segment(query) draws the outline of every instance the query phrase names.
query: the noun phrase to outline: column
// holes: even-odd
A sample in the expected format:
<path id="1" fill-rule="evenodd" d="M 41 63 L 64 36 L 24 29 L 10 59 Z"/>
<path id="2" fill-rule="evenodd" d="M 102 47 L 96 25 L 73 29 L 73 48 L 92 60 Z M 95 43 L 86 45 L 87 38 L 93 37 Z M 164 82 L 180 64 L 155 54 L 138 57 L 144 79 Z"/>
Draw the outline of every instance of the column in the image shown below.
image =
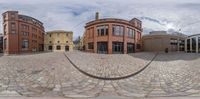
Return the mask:
<path id="1" fill-rule="evenodd" d="M 134 41 L 135 39 L 134 44 L 134 50 L 136 53 L 137 47 L 137 45 L 138 33 L 136 29 L 134 30 L 135 36 Z"/>
<path id="2" fill-rule="evenodd" d="M 108 35 L 108 54 L 112 54 L 112 24 L 109 24 L 108 28 L 109 28 L 108 32 L 109 30 Z"/>
<path id="3" fill-rule="evenodd" d="M 185 51 L 187 54 L 187 37 L 185 40 Z"/>
<path id="4" fill-rule="evenodd" d="M 192 52 L 192 38 L 190 38 L 190 52 Z"/>
<path id="5" fill-rule="evenodd" d="M 179 53 L 180 48 L 180 43 L 179 39 L 180 41 L 179 37 L 178 39 L 177 43 L 178 41 L 178 45 L 177 48 L 178 46 L 177 50 Z"/>
<path id="6" fill-rule="evenodd" d="M 196 53 L 198 53 L 198 37 L 196 37 Z"/>
<path id="7" fill-rule="evenodd" d="M 96 25 L 95 25 L 92 31 L 93 35 L 93 39 L 94 37 L 93 42 L 93 52 L 96 53 L 97 53 L 97 32 Z"/>
<path id="8" fill-rule="evenodd" d="M 124 54 L 128 53 L 127 52 L 127 28 L 128 27 L 124 26 L 124 30 L 123 43 L 124 43 L 123 46 L 124 50 Z"/>

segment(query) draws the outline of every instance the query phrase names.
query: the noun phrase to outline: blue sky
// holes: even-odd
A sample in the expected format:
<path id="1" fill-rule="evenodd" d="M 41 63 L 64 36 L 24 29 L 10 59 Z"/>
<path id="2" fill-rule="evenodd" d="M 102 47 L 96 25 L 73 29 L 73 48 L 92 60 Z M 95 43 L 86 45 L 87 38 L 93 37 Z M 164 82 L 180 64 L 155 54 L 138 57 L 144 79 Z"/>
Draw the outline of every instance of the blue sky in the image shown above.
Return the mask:
<path id="1" fill-rule="evenodd" d="M 26 15 L 31 16 L 43 22 L 45 27 L 45 31 L 57 30 L 61 29 L 74 32 L 74 39 L 78 36 L 83 34 L 84 30 L 85 23 L 89 21 L 94 20 L 95 16 L 94 16 L 96 11 L 100 12 L 100 18 L 109 18 L 111 17 L 116 18 L 120 18 L 130 20 L 135 17 L 141 19 L 143 23 L 144 33 L 142 34 L 146 34 L 150 31 L 155 30 L 178 31 L 180 28 L 182 32 L 189 35 L 192 34 L 200 33 L 199 27 L 200 25 L 200 0 L 122 0 L 65 0 L 0 0 L 0 14 L 8 10 L 16 10 L 20 13 Z M 0 32 L 2 32 L 2 24 L 0 24 Z M 1 16 L 0 21 L 2 23 L 2 17 Z"/>

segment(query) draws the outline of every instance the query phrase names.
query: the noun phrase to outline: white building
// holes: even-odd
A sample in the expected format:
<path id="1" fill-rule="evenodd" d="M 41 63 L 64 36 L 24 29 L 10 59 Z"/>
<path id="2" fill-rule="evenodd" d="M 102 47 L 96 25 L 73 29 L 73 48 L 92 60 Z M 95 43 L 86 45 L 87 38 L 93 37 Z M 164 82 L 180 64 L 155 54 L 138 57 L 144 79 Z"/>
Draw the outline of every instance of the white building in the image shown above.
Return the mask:
<path id="1" fill-rule="evenodd" d="M 197 34 L 189 36 L 188 37 L 185 41 L 185 51 L 187 52 L 200 53 L 200 34 Z"/>

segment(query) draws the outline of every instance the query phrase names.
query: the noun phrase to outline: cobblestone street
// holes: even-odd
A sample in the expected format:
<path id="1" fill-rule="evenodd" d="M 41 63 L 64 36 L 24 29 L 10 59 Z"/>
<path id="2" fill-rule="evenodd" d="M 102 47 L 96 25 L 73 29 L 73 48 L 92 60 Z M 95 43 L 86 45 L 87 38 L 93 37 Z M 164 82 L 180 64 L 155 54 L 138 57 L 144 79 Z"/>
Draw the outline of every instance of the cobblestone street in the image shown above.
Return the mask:
<path id="1" fill-rule="evenodd" d="M 44 53 L 29 55 L 22 55 L 0 56 L 0 96 L 25 96 L 54 97 L 77 98 L 94 98 L 110 96 L 129 97 L 153 97 L 176 96 L 186 97 L 200 96 L 200 55 L 191 53 L 167 53 L 169 54 L 159 53 L 158 55 L 155 53 L 146 53 L 148 52 L 129 54 L 115 54 L 111 55 L 103 54 L 86 53 L 75 51 L 74 52 L 58 53 L 60 52 L 50 53 Z M 108 78 L 120 78 L 112 80 L 106 78 Z"/>

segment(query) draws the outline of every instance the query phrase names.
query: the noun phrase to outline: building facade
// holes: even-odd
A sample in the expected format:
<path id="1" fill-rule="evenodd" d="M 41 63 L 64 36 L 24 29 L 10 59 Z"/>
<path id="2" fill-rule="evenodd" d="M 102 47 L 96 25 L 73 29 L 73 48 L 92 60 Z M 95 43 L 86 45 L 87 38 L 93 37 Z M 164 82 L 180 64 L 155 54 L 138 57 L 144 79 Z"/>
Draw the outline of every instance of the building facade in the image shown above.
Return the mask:
<path id="1" fill-rule="evenodd" d="M 4 47 L 4 53 L 9 54 L 17 54 L 23 52 L 42 51 L 43 51 L 44 43 L 44 30 L 43 23 L 36 19 L 29 16 L 19 14 L 18 11 L 8 11 L 2 14 L 3 18 L 3 30 L 4 36 L 3 41 L 4 39 L 4 44 L 3 49 Z"/>
<path id="2" fill-rule="evenodd" d="M 149 33 L 151 34 L 145 35 L 142 37 L 142 45 L 143 51 L 158 52 L 163 51 L 163 53 L 166 49 L 171 52 L 176 51 L 184 51 L 185 49 L 185 39 L 187 36 L 180 33 L 175 33 L 169 34 L 165 31 L 154 31 L 152 32 Z"/>
<path id="3" fill-rule="evenodd" d="M 3 51 L 3 36 L 4 35 L 0 34 L 0 53 L 4 52 Z"/>
<path id="4" fill-rule="evenodd" d="M 135 52 L 140 51 L 141 47 L 141 43 L 142 27 L 142 22 L 139 20 L 135 18 L 129 21 L 121 19 L 109 18 L 103 19 L 99 19 L 98 13 L 96 13 L 96 20 L 86 23 L 83 41 L 83 49 L 90 52 L 99 53 L 106 53 L 110 54 L 115 53 L 131 53 Z"/>
<path id="5" fill-rule="evenodd" d="M 57 30 L 56 31 L 52 31 L 46 32 L 45 37 L 44 43 L 45 45 L 45 51 L 72 51 L 73 49 L 73 32 L 69 31 Z"/>
<path id="6" fill-rule="evenodd" d="M 194 35 L 188 36 L 187 40 L 186 38 L 185 41 L 185 51 L 187 52 L 200 53 L 200 34 L 196 34 Z"/>

